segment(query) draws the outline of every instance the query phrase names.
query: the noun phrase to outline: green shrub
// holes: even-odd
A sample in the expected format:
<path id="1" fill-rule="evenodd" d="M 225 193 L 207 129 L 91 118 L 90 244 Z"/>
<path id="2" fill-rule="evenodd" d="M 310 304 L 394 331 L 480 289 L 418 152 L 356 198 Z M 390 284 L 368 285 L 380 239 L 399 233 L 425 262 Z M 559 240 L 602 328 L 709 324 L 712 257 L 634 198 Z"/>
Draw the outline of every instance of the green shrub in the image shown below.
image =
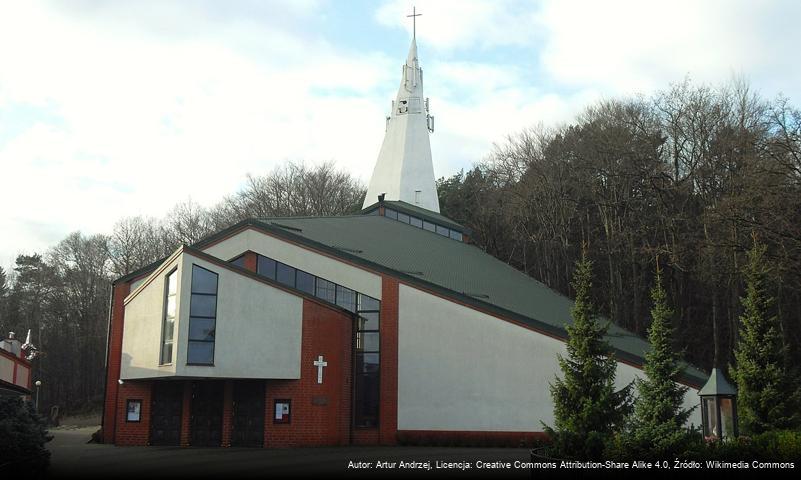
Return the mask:
<path id="1" fill-rule="evenodd" d="M 38 477 L 42 475 L 49 464 L 50 453 L 43 445 L 52 438 L 47 432 L 44 420 L 35 413 L 30 403 L 25 402 L 19 397 L 8 397 L 0 396 L 0 470 L 5 474 L 13 472 L 26 474 L 26 476 Z"/>

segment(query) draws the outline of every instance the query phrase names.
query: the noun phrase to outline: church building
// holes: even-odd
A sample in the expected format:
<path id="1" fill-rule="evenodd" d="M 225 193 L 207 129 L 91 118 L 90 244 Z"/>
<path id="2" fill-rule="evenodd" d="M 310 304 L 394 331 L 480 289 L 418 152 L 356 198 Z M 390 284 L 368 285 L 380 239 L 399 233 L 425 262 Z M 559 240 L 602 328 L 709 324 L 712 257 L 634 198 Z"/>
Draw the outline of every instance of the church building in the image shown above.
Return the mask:
<path id="1" fill-rule="evenodd" d="M 515 442 L 542 436 L 542 423 L 553 424 L 553 406 L 548 384 L 560 373 L 557 355 L 564 354 L 572 301 L 471 244 L 470 230 L 440 214 L 429 139 L 435 127 L 428 100 L 423 94 L 423 75 L 413 37 L 362 212 L 336 217 L 256 218 L 243 221 L 189 246 L 181 246 L 169 257 L 113 282 L 107 353 L 107 375 L 102 434 L 104 442 L 122 445 L 238 446 L 275 447 L 365 444 L 391 445 L 410 438 L 499 438 Z M 620 388 L 641 375 L 647 341 L 614 325 L 607 334 L 618 361 L 617 380 Z M 688 366 L 681 381 L 691 387 L 686 396 L 686 406 L 698 404 L 696 392 L 707 378 L 702 372 Z M 700 425 L 698 408 L 690 421 Z"/>

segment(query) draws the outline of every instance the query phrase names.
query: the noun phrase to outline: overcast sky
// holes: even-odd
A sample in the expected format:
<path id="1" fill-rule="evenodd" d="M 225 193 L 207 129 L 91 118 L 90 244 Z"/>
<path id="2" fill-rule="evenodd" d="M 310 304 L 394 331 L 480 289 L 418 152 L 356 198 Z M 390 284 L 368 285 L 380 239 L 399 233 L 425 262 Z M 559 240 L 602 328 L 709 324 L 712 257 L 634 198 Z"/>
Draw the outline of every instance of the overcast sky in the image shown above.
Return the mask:
<path id="1" fill-rule="evenodd" d="M 381 1 L 325 0 L 252 1 L 64 1 L 0 0 L 0 266 L 11 267 L 17 253 L 43 252 L 70 232 L 107 233 L 120 217 L 140 214 L 161 217 L 174 204 L 189 198 L 208 207 L 239 188 L 248 173 L 260 175 L 290 159 L 314 164 L 331 160 L 367 183 L 383 137 L 384 120 L 397 87 L 411 35 L 410 10 L 417 5 L 419 55 L 437 129 L 431 140 L 436 176 L 448 176 L 479 161 L 508 134 L 536 124 L 552 125 L 568 120 L 586 105 L 602 97 L 651 93 L 685 77 L 715 85 L 742 75 L 767 98 L 782 93 L 801 106 L 801 63 L 799 59 L 801 2 L 737 0 L 602 1 L 398 0 Z"/>

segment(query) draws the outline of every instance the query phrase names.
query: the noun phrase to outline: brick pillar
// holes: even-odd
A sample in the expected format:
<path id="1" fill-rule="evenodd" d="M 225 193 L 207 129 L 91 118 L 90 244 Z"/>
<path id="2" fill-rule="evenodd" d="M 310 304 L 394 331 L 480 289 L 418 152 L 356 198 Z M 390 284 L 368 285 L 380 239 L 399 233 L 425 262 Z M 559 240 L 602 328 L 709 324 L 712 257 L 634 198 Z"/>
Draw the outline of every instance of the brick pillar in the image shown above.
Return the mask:
<path id="1" fill-rule="evenodd" d="M 380 392 L 379 427 L 379 443 L 383 445 L 395 445 L 397 441 L 398 358 L 398 322 L 399 300 L 399 284 L 396 278 L 382 276 L 382 293 L 380 323 Z"/>
<path id="2" fill-rule="evenodd" d="M 271 442 L 272 426 L 274 411 L 274 406 L 272 403 L 271 380 L 265 380 L 264 396 L 265 398 L 265 409 L 264 432 L 263 447 L 271 447 Z"/>
<path id="3" fill-rule="evenodd" d="M 112 443 L 116 435 L 118 399 L 122 351 L 122 344 L 124 320 L 124 306 L 123 301 L 130 291 L 130 283 L 122 283 L 113 286 L 113 301 L 108 336 L 108 353 L 106 375 L 106 387 L 104 403 L 103 426 L 102 436 L 105 443 Z"/>
<path id="4" fill-rule="evenodd" d="M 231 447 L 233 412 L 233 380 L 226 380 L 224 384 L 224 400 L 223 407 L 222 430 L 222 440 L 221 447 Z"/>
<path id="5" fill-rule="evenodd" d="M 185 447 L 190 445 L 191 417 L 192 389 L 192 381 L 184 381 L 184 388 L 183 403 L 181 423 L 181 431 L 180 446 Z"/>
<path id="6" fill-rule="evenodd" d="M 244 254 L 244 268 L 253 272 L 257 272 L 257 254 L 253 252 L 249 251 Z"/>

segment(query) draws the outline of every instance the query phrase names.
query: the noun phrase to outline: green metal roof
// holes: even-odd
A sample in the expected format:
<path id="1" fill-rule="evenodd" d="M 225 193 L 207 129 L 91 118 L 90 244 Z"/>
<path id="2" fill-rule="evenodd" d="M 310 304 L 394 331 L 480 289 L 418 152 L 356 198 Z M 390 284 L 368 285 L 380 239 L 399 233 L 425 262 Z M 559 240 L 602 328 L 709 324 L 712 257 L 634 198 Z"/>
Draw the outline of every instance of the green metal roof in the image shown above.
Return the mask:
<path id="1" fill-rule="evenodd" d="M 464 233 L 468 230 L 462 225 L 438 213 L 401 201 L 390 201 L 388 200 L 383 202 L 385 207 L 424 219 L 432 222 Z M 376 210 L 380 204 L 378 202 L 363 209 L 361 213 L 367 213 Z"/>
<path id="2" fill-rule="evenodd" d="M 385 270 L 411 283 L 416 283 L 475 306 L 485 308 L 565 339 L 565 325 L 572 323 L 570 313 L 573 301 L 472 245 L 451 240 L 440 235 L 377 215 L 356 215 L 336 217 L 286 217 L 262 219 L 258 221 L 261 226 L 278 234 L 331 252 L 359 263 Z M 645 340 L 632 333 L 612 324 L 607 337 L 620 359 L 642 364 L 644 356 L 650 347 Z M 683 380 L 694 385 L 701 385 L 706 378 L 706 374 L 691 366 L 686 366 Z"/>
<path id="3" fill-rule="evenodd" d="M 703 388 L 699 391 L 699 395 L 736 395 L 737 393 L 736 389 L 727 381 L 721 369 L 713 368 L 709 378 Z"/>

